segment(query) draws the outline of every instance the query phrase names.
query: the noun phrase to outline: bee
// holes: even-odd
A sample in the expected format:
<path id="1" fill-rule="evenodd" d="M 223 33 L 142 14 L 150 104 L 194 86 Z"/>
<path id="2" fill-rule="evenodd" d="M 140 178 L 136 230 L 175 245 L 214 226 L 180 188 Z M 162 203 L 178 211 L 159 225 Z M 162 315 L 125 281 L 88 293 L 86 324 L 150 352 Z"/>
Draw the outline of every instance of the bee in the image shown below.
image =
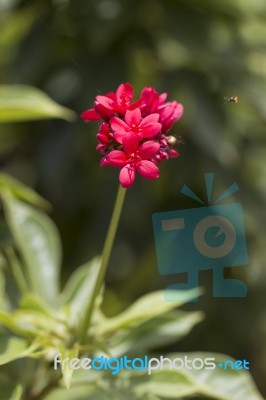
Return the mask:
<path id="1" fill-rule="evenodd" d="M 227 102 L 238 103 L 238 96 L 227 96 L 229 97 L 224 97 L 224 100 Z"/>

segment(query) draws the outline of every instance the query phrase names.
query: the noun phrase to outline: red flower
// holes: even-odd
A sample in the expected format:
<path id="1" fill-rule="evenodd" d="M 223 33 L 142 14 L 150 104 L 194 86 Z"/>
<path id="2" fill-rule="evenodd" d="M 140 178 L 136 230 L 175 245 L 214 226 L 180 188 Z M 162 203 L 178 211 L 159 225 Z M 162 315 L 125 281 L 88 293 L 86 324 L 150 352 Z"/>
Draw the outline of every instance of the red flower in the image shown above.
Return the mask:
<path id="1" fill-rule="evenodd" d="M 141 98 L 140 96 L 141 103 L 140 107 L 142 112 L 142 116 L 146 116 L 150 114 L 151 113 L 156 113 L 159 106 L 164 103 L 164 102 L 167 97 L 167 93 L 164 93 L 160 95 L 158 93 L 154 88 L 148 86 L 146 87 L 145 87 L 141 93 Z"/>
<path id="2" fill-rule="evenodd" d="M 96 100 L 94 104 L 94 108 L 93 109 L 89 109 L 84 112 L 81 114 L 81 118 L 85 120 L 85 122 L 88 122 L 102 120 L 108 121 L 114 116 L 114 112 L 109 109 L 108 109 L 101 104 Z M 115 97 L 115 93 L 112 92 L 107 94 L 106 93 L 105 97 L 113 101 Z"/>
<path id="3" fill-rule="evenodd" d="M 97 139 L 99 143 L 96 147 L 96 150 L 98 150 L 100 154 L 106 154 L 109 150 L 110 145 L 113 138 L 113 134 L 110 130 L 109 124 L 104 122 L 105 123 L 102 123 L 100 127 L 100 131 L 96 136 Z"/>
<path id="4" fill-rule="evenodd" d="M 165 93 L 159 94 L 154 88 L 147 86 L 142 90 L 140 98 L 132 103 L 134 91 L 132 85 L 128 83 L 120 84 L 116 92 L 107 93 L 105 96 L 100 95 L 96 97 L 93 109 L 88 109 L 80 115 L 86 122 L 95 121 L 102 121 L 98 134 L 96 135 L 98 143 L 96 148 L 99 153 L 104 156 L 101 160 L 100 166 L 116 166 L 120 168 L 120 172 L 119 179 L 122 186 L 126 188 L 130 187 L 133 183 L 137 173 L 148 179 L 155 179 L 159 177 L 159 171 L 157 165 L 170 158 L 178 157 L 179 153 L 172 148 L 178 142 L 174 135 L 166 135 L 172 127 L 175 122 L 180 119 L 183 113 L 183 105 L 175 101 L 166 102 L 167 94 Z"/>
<path id="5" fill-rule="evenodd" d="M 158 107 L 157 111 L 160 115 L 160 121 L 162 124 L 162 133 L 166 133 L 172 128 L 173 124 L 181 118 L 183 114 L 183 105 L 175 101 L 171 101 L 173 102 L 167 102 Z"/>
<path id="6" fill-rule="evenodd" d="M 158 121 L 159 119 L 159 114 L 151 114 L 144 118 L 142 118 L 140 109 L 136 108 L 134 111 L 127 110 L 125 114 L 125 121 L 117 117 L 113 117 L 110 122 L 112 128 L 114 132 L 114 138 L 118 143 L 122 143 L 124 135 L 127 133 L 130 133 L 135 136 L 138 136 L 139 139 L 150 139 L 156 137 L 161 130 L 162 126 Z"/>
<path id="7" fill-rule="evenodd" d="M 136 102 L 130 105 L 130 103 L 133 97 L 134 91 L 132 85 L 128 83 L 125 83 L 120 85 L 117 90 L 116 93 L 112 93 L 107 96 L 108 95 L 102 96 L 97 96 L 96 98 L 97 102 L 107 110 L 111 111 L 113 113 L 117 113 L 123 115 L 124 115 L 127 110 L 131 107 L 132 108 L 136 107 L 139 102 L 136 103 Z"/>
<path id="8" fill-rule="evenodd" d="M 153 141 L 148 141 L 139 146 L 139 141 L 137 137 L 130 134 L 126 134 L 123 139 L 123 147 L 124 151 L 116 150 L 111 151 L 104 159 L 102 165 L 108 165 L 122 168 L 120 169 L 119 180 L 123 188 L 129 188 L 134 183 L 137 172 L 145 178 L 148 179 L 155 179 L 159 177 L 159 169 L 150 159 L 156 156 L 160 148 L 159 142 Z"/>
<path id="9" fill-rule="evenodd" d="M 140 100 L 130 105 L 134 93 L 132 85 L 128 83 L 120 84 L 116 92 L 110 92 L 103 96 L 96 96 L 96 100 L 94 104 L 94 108 L 87 110 L 81 114 L 81 118 L 88 122 L 95 121 L 103 119 L 103 120 L 108 121 L 113 117 L 115 113 L 121 114 L 121 115 L 125 114 L 126 110 L 130 108 L 133 109 L 140 103 Z"/>

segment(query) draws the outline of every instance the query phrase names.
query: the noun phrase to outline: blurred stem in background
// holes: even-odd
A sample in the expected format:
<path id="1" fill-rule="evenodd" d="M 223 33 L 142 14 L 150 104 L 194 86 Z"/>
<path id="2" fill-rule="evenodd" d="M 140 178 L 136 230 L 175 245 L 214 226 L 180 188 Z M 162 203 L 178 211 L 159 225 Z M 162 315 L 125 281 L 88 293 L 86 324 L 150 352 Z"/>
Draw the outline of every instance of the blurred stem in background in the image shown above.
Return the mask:
<path id="1" fill-rule="evenodd" d="M 92 295 L 89 299 L 85 316 L 82 322 L 80 333 L 80 340 L 82 344 L 85 341 L 92 316 L 94 308 L 95 302 L 102 286 L 108 264 L 113 246 L 123 205 L 125 197 L 126 190 L 119 185 L 116 199 L 111 219 L 101 257 L 101 262 L 98 275 L 97 276 L 96 285 L 95 283 Z"/>

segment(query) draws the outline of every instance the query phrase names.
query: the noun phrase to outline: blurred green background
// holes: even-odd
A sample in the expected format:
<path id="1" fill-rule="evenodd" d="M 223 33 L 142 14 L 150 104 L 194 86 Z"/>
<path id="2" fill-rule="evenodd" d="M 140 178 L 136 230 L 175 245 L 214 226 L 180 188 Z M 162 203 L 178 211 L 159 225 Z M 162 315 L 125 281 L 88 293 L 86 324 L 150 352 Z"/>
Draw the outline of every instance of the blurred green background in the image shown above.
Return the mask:
<path id="1" fill-rule="evenodd" d="M 245 358 L 251 362 L 252 373 L 261 392 L 266 396 L 266 268 L 265 264 L 266 252 L 266 134 L 266 0 L 96 0 L 27 0 L 0 0 L 0 82 L 6 84 L 29 84 L 40 88 L 57 101 L 79 113 L 92 106 L 95 95 L 114 90 L 122 82 L 130 81 L 135 86 L 137 96 L 144 85 L 153 85 L 159 92 L 168 91 L 170 101 L 175 99 L 184 104 L 185 114 L 171 132 L 182 137 L 184 143 L 179 145 L 180 157 L 161 165 L 161 179 L 149 182 L 139 179 L 129 190 L 107 278 L 107 292 L 104 305 L 107 313 L 113 315 L 143 293 L 186 279 L 186 275 L 167 278 L 158 275 L 151 219 L 153 212 L 197 207 L 196 203 L 179 194 L 183 184 L 188 184 L 201 198 L 206 199 L 203 173 L 216 172 L 214 192 L 218 195 L 236 180 L 241 190 L 227 201 L 241 202 L 245 211 L 245 216 L 250 264 L 242 268 L 228 268 L 226 276 L 239 278 L 248 283 L 249 293 L 247 299 L 212 299 L 212 271 L 200 273 L 200 281 L 207 291 L 198 304 L 192 304 L 187 308 L 204 310 L 207 318 L 184 341 L 161 351 L 186 351 L 203 350 L 227 353 L 239 359 Z M 95 152 L 97 124 L 85 124 L 78 119 L 72 124 L 59 120 L 5 125 L 0 126 L 0 168 L 33 187 L 53 205 L 52 216 L 60 230 L 64 251 L 64 279 L 79 265 L 101 251 L 118 184 L 118 169 L 99 168 L 99 155 Z M 238 104 L 224 103 L 223 96 L 239 96 Z"/>

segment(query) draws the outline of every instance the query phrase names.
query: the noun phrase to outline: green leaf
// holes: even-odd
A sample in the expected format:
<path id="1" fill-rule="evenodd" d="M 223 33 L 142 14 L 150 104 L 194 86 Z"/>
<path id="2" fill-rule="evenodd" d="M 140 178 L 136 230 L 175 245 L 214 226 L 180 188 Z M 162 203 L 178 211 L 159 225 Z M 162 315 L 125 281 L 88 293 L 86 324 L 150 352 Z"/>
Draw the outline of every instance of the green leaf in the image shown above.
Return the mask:
<path id="1" fill-rule="evenodd" d="M 124 354 L 138 352 L 145 350 L 154 349 L 173 343 L 187 335 L 195 325 L 203 320 L 203 314 L 200 312 L 187 312 L 178 310 L 174 310 L 160 316 L 151 319 L 135 327 L 130 328 L 126 330 L 118 331 L 110 340 L 110 344 L 112 355 L 118 356 Z"/>
<path id="2" fill-rule="evenodd" d="M 32 86 L 20 85 L 0 85 L 0 122 L 17 122 L 35 120 L 54 118 L 61 118 L 69 121 L 73 121 L 77 115 L 72 111 L 59 105 L 40 90 Z"/>
<path id="3" fill-rule="evenodd" d="M 119 329 L 126 328 L 138 325 L 143 322 L 165 313 L 175 308 L 180 306 L 189 301 L 195 298 L 198 289 L 194 289 L 187 291 L 180 291 L 178 294 L 179 302 L 166 302 L 164 297 L 165 295 L 165 291 L 158 291 L 147 294 L 143 296 L 134 303 L 127 309 L 123 312 L 117 316 L 113 318 L 106 318 L 100 325 L 97 329 L 98 334 L 106 335 L 115 332 Z"/>
<path id="4" fill-rule="evenodd" d="M 196 394 L 194 383 L 184 374 L 174 370 L 163 370 L 161 371 L 155 371 L 149 376 L 147 375 L 142 378 L 140 377 L 136 377 L 131 380 L 131 388 L 132 386 L 134 391 L 141 398 L 147 397 L 150 393 L 164 399 L 166 398 L 171 399 L 179 399 L 189 397 Z"/>
<path id="5" fill-rule="evenodd" d="M 20 302 L 20 308 L 11 314 L 4 311 L 0 311 L 0 324 L 14 333 L 25 337 L 31 339 L 34 337 L 46 338 L 49 342 L 51 336 L 54 335 L 58 338 L 60 337 L 66 340 L 67 334 L 67 330 L 66 325 L 67 321 L 65 315 L 61 311 L 55 312 L 47 306 L 47 304 L 39 298 L 31 293 L 29 293 L 23 296 Z"/>
<path id="6" fill-rule="evenodd" d="M 69 400 L 140 400 L 143 398 L 136 397 L 132 391 L 129 391 L 127 379 L 123 381 L 119 378 L 117 379 L 113 379 L 106 375 L 103 377 L 100 371 L 96 371 L 92 374 L 93 380 L 91 376 L 91 369 L 89 374 L 88 371 L 77 370 L 73 377 L 71 388 L 69 390 L 57 388 L 46 396 L 43 400 L 56 400 L 60 399 Z M 76 377 L 81 374 L 85 377 L 78 384 Z M 144 400 L 159 400 L 154 396 L 148 396 Z"/>
<path id="7" fill-rule="evenodd" d="M 21 385 L 17 385 L 14 390 L 14 378 L 12 383 L 12 377 L 2 374 L 1 373 L 0 377 L 1 399 L 6 400 L 4 399 L 13 400 L 21 400 L 22 396 L 23 389 Z"/>
<path id="8" fill-rule="evenodd" d="M 187 375 L 194 383 L 197 388 L 197 393 L 213 400 L 241 400 L 245 399 L 252 400 L 263 400 L 263 398 L 258 391 L 252 379 L 251 375 L 247 370 L 227 369 L 225 370 L 217 367 L 213 370 L 195 370 L 186 371 Z M 209 353 L 188 353 L 189 358 L 202 358 L 215 357 L 216 364 L 223 363 L 229 359 L 234 360 L 230 357 L 225 355 Z"/>
<path id="9" fill-rule="evenodd" d="M 51 207 L 49 203 L 43 198 L 40 196 L 34 191 L 16 179 L 4 173 L 0 173 L 0 194 L 8 189 L 13 195 L 15 197 L 19 199 L 27 202 L 38 207 L 46 209 L 50 209 Z"/>
<path id="10" fill-rule="evenodd" d="M 178 394 L 181 398 L 186 398 L 192 396 L 197 396 L 214 400 L 241 400 L 245 399 L 252 400 L 263 400 L 254 383 L 250 374 L 247 370 L 228 369 L 224 370 L 218 367 L 214 369 L 207 370 L 203 368 L 200 370 L 183 368 L 183 369 L 170 370 L 168 362 L 166 361 L 164 370 L 156 370 L 148 377 L 144 377 L 144 382 L 141 382 L 140 378 L 133 378 L 131 385 L 137 386 L 136 390 L 143 395 L 151 392 L 163 399 L 176 399 Z M 213 353 L 181 353 L 179 354 L 171 354 L 164 357 L 171 359 L 179 358 L 184 359 L 185 355 L 190 360 L 198 358 L 204 359 L 207 358 L 215 358 L 215 363 L 223 362 L 232 358 L 227 356 Z"/>
<path id="11" fill-rule="evenodd" d="M 0 326 L 3 326 L 12 332 L 19 335 L 23 336 L 30 337 L 34 336 L 38 334 L 38 331 L 35 329 L 31 329 L 27 324 L 27 327 L 23 326 L 23 321 L 20 320 L 22 319 L 17 319 L 15 314 L 10 314 L 6 312 L 1 310 L 0 313 Z"/>
<path id="12" fill-rule="evenodd" d="M 5 293 L 5 278 L 3 270 L 3 266 L 5 265 L 5 259 L 1 251 L 0 252 L 0 307 L 2 308 L 3 303 L 4 305 Z"/>
<path id="13" fill-rule="evenodd" d="M 82 290 L 82 286 L 83 286 L 86 280 L 88 277 L 88 281 L 93 268 L 98 269 L 96 268 L 99 264 L 99 259 L 94 259 L 76 269 L 71 275 L 66 283 L 64 288 L 60 296 L 61 298 L 61 303 L 64 304 L 68 304 L 74 301 L 75 297 L 79 296 L 79 290 Z M 96 267 L 95 265 L 95 260 L 97 263 Z"/>
<path id="14" fill-rule="evenodd" d="M 38 348 L 40 344 L 36 341 L 29 346 L 29 342 L 25 339 L 14 337 L 10 337 L 2 336 L 0 339 L 0 365 L 8 363 L 14 360 L 32 355 Z"/>
<path id="15" fill-rule="evenodd" d="M 78 357 L 79 355 L 79 350 L 77 346 L 72 347 L 74 348 L 68 349 L 64 347 L 62 345 L 59 349 L 61 364 L 61 369 L 65 386 L 68 390 L 70 388 L 72 377 L 74 370 L 75 369 L 71 368 L 70 363 L 66 361 L 63 365 L 63 360 L 67 359 L 68 358 L 70 360 Z"/>
<path id="16" fill-rule="evenodd" d="M 37 311 L 38 313 L 43 314 L 48 317 L 51 318 L 55 318 L 55 315 L 53 310 L 49 308 L 49 306 L 38 296 L 32 293 L 26 293 L 22 298 L 20 302 L 20 309 L 24 310 Z"/>
<path id="17" fill-rule="evenodd" d="M 60 265 L 61 261 L 61 246 L 59 236 L 56 228 L 53 223 L 46 215 L 27 205 L 15 199 L 9 194 L 3 195 L 6 218 L 10 229 L 23 258 L 27 271 L 27 276 L 29 285 L 32 291 L 40 296 L 49 304 L 54 307 L 57 304 L 58 298 Z"/>
<path id="18" fill-rule="evenodd" d="M 8 267 L 6 259 L 0 249 L 0 310 L 6 310 L 10 309 L 10 300 L 8 296 L 6 288 L 7 286 L 5 272 L 6 268 Z"/>
<path id="19" fill-rule="evenodd" d="M 232 369 L 224 370 L 216 366 L 216 368 L 207 370 L 203 368 L 201 370 L 195 369 L 181 368 L 179 363 L 179 369 L 170 369 L 170 360 L 177 358 L 184 359 L 186 357 L 190 360 L 196 359 L 215 358 L 216 365 L 220 362 L 224 362 L 231 358 L 224 355 L 209 353 L 181 353 L 179 354 L 171 354 L 164 357 L 164 368 L 151 371 L 151 376 L 144 370 L 140 373 L 132 372 L 124 373 L 121 377 L 125 379 L 129 376 L 128 387 L 132 390 L 141 398 L 148 398 L 148 394 L 153 394 L 161 399 L 182 399 L 199 397 L 214 400 L 263 400 L 255 385 L 249 372 L 243 369 L 242 370 Z"/>
<path id="20" fill-rule="evenodd" d="M 9 314 L 3 311 L 0 311 L 0 324 L 4 326 L 11 331 L 22 336 L 29 338 L 37 337 L 47 339 L 48 341 L 54 336 L 63 340 L 67 340 L 67 334 L 68 334 L 66 326 L 63 320 L 63 316 L 54 316 L 52 317 L 44 313 L 37 310 L 27 310 L 19 309 L 11 314 Z"/>
<path id="21" fill-rule="evenodd" d="M 6 248 L 6 253 L 10 268 L 12 272 L 15 281 L 21 293 L 22 294 L 27 292 L 28 288 L 28 286 L 22 270 L 22 266 L 14 251 L 11 247 Z"/>
<path id="22" fill-rule="evenodd" d="M 22 396 L 23 390 L 23 389 L 22 385 L 17 385 L 14 391 L 11 396 L 10 400 L 20 400 Z"/>
<path id="23" fill-rule="evenodd" d="M 98 394 L 95 390 L 95 388 L 93 388 L 89 385 L 82 385 L 84 386 L 74 387 L 69 389 L 69 390 L 61 388 L 56 389 L 50 393 L 46 396 L 45 396 L 43 400 L 56 400 L 60 399 L 69 400 L 110 400 L 110 396 L 108 397 L 107 395 L 103 394 L 101 390 L 98 391 Z"/>
<path id="24" fill-rule="evenodd" d="M 69 304 L 71 309 L 72 324 L 76 325 L 80 322 L 84 315 L 85 310 L 91 296 L 97 277 L 99 270 L 100 263 L 100 259 L 97 257 L 92 260 L 79 268 L 72 274 L 68 281 L 62 294 L 62 302 L 65 304 Z"/>

